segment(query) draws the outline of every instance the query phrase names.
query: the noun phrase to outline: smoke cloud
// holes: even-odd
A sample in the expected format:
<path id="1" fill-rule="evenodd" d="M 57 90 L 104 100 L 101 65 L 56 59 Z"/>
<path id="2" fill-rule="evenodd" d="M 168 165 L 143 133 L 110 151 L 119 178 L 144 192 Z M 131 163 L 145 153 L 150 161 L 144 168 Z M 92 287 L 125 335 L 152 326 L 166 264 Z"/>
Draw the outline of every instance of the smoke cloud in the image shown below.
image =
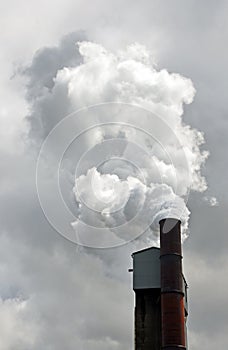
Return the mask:
<path id="1" fill-rule="evenodd" d="M 42 119 L 39 113 L 33 113 L 29 118 L 32 126 L 42 121 L 41 129 L 44 137 L 49 133 L 48 140 L 56 135 L 70 134 L 72 129 L 76 139 L 65 145 L 62 163 L 62 192 L 68 186 L 64 199 L 74 212 L 76 219 L 71 222 L 82 245 L 94 245 L 91 241 L 96 234 L 98 228 L 102 229 L 112 237 L 109 245 L 117 245 L 137 237 L 146 231 L 157 233 L 159 220 L 165 217 L 176 217 L 182 221 L 184 237 L 188 230 L 189 211 L 186 205 L 189 191 L 204 192 L 207 187 L 205 179 L 201 174 L 201 169 L 209 153 L 200 149 L 204 141 L 203 134 L 183 122 L 184 105 L 192 102 L 195 94 L 195 90 L 191 80 L 163 69 L 158 69 L 152 54 L 143 46 L 137 43 L 130 45 L 124 50 L 113 53 L 98 44 L 86 41 L 75 42 L 75 63 L 58 69 L 54 78 L 46 84 L 44 89 L 39 89 L 39 97 L 34 100 L 35 111 L 41 111 Z M 72 125 L 64 121 L 64 116 L 82 108 L 84 112 L 75 113 L 75 119 Z M 59 141 L 55 142 L 50 140 L 52 153 L 60 152 Z M 102 241 L 108 242 L 102 234 L 96 245 L 103 247 Z M 118 241 L 114 243 L 112 234 L 118 236 Z M 85 240 L 81 238 L 90 232 L 89 238 Z M 77 168 L 75 181 L 73 180 L 75 168 Z M 48 112 L 48 119 L 44 116 Z M 46 148 L 43 152 L 50 152 Z M 56 126 L 57 121 L 61 122 Z"/>

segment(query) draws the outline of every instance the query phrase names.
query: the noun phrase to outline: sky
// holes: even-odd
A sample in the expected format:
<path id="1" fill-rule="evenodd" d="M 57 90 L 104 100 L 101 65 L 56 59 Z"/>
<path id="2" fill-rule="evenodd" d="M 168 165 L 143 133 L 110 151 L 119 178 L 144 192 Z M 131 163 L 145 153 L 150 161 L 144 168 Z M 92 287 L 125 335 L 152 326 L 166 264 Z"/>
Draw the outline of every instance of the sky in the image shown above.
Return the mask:
<path id="1" fill-rule="evenodd" d="M 175 214 L 181 217 L 183 224 L 184 273 L 189 285 L 188 343 L 190 349 L 197 350 L 204 345 L 208 350 L 227 347 L 228 303 L 226 295 L 228 266 L 227 247 L 227 221 L 228 197 L 226 189 L 228 163 L 226 153 L 228 142 L 227 100 L 228 82 L 227 64 L 228 58 L 227 40 L 228 34 L 227 16 L 228 6 L 226 1 L 163 1 L 92 1 L 33 1 L 23 0 L 19 3 L 12 0 L 1 4 L 0 107 L 0 330 L 1 350 L 76 349 L 84 350 L 109 349 L 133 349 L 134 294 L 132 290 L 132 276 L 127 269 L 132 267 L 132 252 L 158 243 L 157 227 L 159 218 Z"/>

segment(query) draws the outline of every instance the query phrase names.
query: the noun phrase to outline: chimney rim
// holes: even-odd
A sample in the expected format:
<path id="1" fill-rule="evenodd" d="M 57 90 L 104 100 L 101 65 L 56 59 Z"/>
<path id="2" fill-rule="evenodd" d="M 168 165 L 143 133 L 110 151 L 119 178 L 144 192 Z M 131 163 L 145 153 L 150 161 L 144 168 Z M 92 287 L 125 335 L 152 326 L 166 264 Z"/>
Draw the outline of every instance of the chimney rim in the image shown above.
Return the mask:
<path id="1" fill-rule="evenodd" d="M 159 225 L 161 225 L 161 223 L 165 222 L 167 220 L 172 220 L 177 222 L 178 223 L 179 221 L 180 225 L 182 223 L 180 219 L 173 217 L 167 217 L 165 218 L 164 218 L 160 220 L 159 221 Z"/>

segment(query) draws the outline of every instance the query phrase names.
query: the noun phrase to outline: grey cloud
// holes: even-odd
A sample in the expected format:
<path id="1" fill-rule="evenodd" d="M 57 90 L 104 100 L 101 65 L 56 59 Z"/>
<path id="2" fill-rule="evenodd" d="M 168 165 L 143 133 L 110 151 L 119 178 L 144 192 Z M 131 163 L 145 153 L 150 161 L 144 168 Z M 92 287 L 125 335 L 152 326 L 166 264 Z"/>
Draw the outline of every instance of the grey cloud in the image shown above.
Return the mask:
<path id="1" fill-rule="evenodd" d="M 45 87 L 50 90 L 51 90 L 54 85 L 54 78 L 56 77 L 57 71 L 65 67 L 71 67 L 76 66 L 82 62 L 80 54 L 78 52 L 76 44 L 78 41 L 82 41 L 86 39 L 86 33 L 81 31 L 79 32 L 73 32 L 64 36 L 60 41 L 59 46 L 48 47 L 40 49 L 36 52 L 34 56 L 30 66 L 24 69 L 23 72 L 29 79 L 27 87 L 28 91 L 27 97 L 32 100 L 40 95 Z"/>
<path id="2" fill-rule="evenodd" d="M 31 114 L 27 117 L 30 127 L 30 136 L 35 139 L 44 138 L 59 120 L 60 120 L 70 112 L 69 105 L 67 98 L 67 90 L 61 89 L 61 87 L 53 92 L 54 82 L 57 72 L 65 67 L 73 67 L 79 65 L 82 61 L 81 55 L 79 53 L 77 45 L 76 45 L 78 41 L 82 41 L 86 39 L 86 34 L 81 31 L 68 34 L 62 38 L 58 46 L 43 48 L 37 51 L 29 67 L 23 69 L 22 73 L 28 79 L 27 88 L 27 98 L 30 104 Z"/>

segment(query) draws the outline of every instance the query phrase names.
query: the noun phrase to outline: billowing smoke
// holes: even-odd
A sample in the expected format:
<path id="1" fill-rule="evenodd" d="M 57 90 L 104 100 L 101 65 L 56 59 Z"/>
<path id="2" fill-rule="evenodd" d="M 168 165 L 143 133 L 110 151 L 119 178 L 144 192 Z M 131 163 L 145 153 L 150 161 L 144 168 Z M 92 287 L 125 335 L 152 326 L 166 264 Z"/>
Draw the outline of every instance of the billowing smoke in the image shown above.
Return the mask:
<path id="1" fill-rule="evenodd" d="M 143 46 L 136 43 L 119 52 L 111 53 L 100 45 L 85 41 L 75 43 L 75 54 L 77 58 L 74 64 L 60 68 L 49 87 L 42 90 L 35 102 L 40 107 L 35 110 L 50 112 L 50 117 L 44 120 L 41 126 L 44 138 L 60 120 L 53 134 L 64 135 L 73 130 L 76 139 L 70 139 L 62 153 L 60 183 L 65 201 L 74 213 L 75 219 L 71 223 L 81 244 L 94 246 L 91 242 L 99 229 L 104 233 L 98 240 L 96 246 L 113 245 L 117 245 L 135 238 L 145 231 L 156 235 L 160 218 L 175 217 L 181 219 L 185 237 L 188 230 L 189 211 L 186 204 L 190 189 L 202 193 L 206 188 L 206 182 L 201 173 L 201 168 L 209 154 L 199 148 L 204 142 L 203 134 L 183 122 L 184 105 L 193 102 L 195 91 L 191 80 L 177 74 L 170 73 L 164 69 L 158 69 L 151 53 Z M 64 116 L 78 110 L 72 125 L 62 122 Z M 51 148 L 54 153 L 60 152 L 59 141 L 51 142 Z M 29 119 L 34 127 L 36 120 L 43 121 L 40 117 L 33 114 Z M 118 242 L 113 242 L 113 237 L 118 237 Z M 108 234 L 111 240 L 106 241 Z"/>
<path id="2" fill-rule="evenodd" d="M 201 133 L 184 124 L 181 118 L 183 111 L 183 104 L 192 102 L 195 91 L 191 81 L 177 74 L 170 74 L 165 70 L 158 71 L 149 52 L 139 44 L 130 45 L 124 52 L 119 52 L 115 55 L 107 51 L 99 45 L 88 42 L 78 43 L 79 51 L 83 58 L 83 64 L 78 67 L 70 69 L 66 68 L 58 73 L 56 81 L 67 83 L 70 100 L 75 107 L 111 101 L 136 104 L 156 113 L 165 121 L 176 136 L 180 143 L 174 143 L 170 134 L 162 138 L 164 130 L 156 129 L 153 118 L 148 118 L 147 123 L 152 125 L 144 125 L 144 130 L 150 130 L 154 128 L 154 134 L 158 139 L 162 139 L 162 146 L 172 157 L 173 161 L 165 159 L 158 146 L 149 142 L 146 146 L 149 156 L 142 169 L 146 180 L 144 184 L 136 175 L 130 174 L 125 180 L 113 172 L 107 174 L 108 162 L 107 161 L 104 175 L 96 169 L 92 168 L 76 179 L 75 193 L 77 202 L 81 203 L 80 210 L 80 220 L 85 222 L 90 213 L 84 203 L 91 202 L 92 208 L 97 214 L 95 220 L 99 220 L 108 227 L 114 227 L 113 231 L 122 231 L 118 226 L 128 221 L 134 211 L 143 213 L 138 221 L 142 226 L 154 224 L 152 227 L 155 232 L 160 218 L 167 216 L 173 216 L 181 219 L 186 231 L 189 212 L 182 197 L 187 195 L 190 188 L 200 192 L 206 189 L 206 182 L 199 172 L 207 154 L 201 152 L 199 147 L 203 142 L 203 137 Z M 140 135 L 126 132 L 120 136 L 130 141 L 146 145 L 148 134 Z M 103 139 L 118 136 L 109 130 L 104 130 Z M 181 158 L 180 146 L 187 159 L 188 167 Z M 140 111 L 136 117 L 127 117 L 127 121 L 132 122 L 132 118 L 139 125 L 136 118 L 140 118 Z M 130 230 L 131 234 L 137 225 L 134 220 Z M 125 156 L 126 147 L 119 156 Z M 178 181 L 178 190 L 175 189 L 175 180 Z M 125 165 L 123 161 L 121 165 L 123 171 Z M 78 220 L 73 226 L 78 226 Z M 158 171 L 160 179 L 156 176 Z M 174 168 L 174 163 L 179 165 Z M 179 157 L 179 163 L 175 160 Z"/>
<path id="3" fill-rule="evenodd" d="M 157 234 L 159 220 L 165 217 L 176 217 L 182 219 L 184 231 L 187 231 L 187 223 L 189 215 L 189 211 L 185 205 L 184 200 L 175 194 L 171 186 L 165 184 L 151 183 L 148 187 L 136 177 L 128 176 L 126 180 L 123 180 L 116 175 L 99 173 L 96 168 L 88 169 L 87 175 L 82 175 L 76 179 L 76 183 L 74 188 L 76 199 L 80 204 L 80 211 L 79 220 L 73 223 L 74 228 L 80 231 L 80 225 L 81 221 L 100 228 L 107 227 L 122 239 L 122 242 L 138 237 L 139 234 L 144 232 L 150 227 Z M 90 214 L 92 209 L 93 215 Z M 102 242 L 99 243 L 102 247 Z"/>

